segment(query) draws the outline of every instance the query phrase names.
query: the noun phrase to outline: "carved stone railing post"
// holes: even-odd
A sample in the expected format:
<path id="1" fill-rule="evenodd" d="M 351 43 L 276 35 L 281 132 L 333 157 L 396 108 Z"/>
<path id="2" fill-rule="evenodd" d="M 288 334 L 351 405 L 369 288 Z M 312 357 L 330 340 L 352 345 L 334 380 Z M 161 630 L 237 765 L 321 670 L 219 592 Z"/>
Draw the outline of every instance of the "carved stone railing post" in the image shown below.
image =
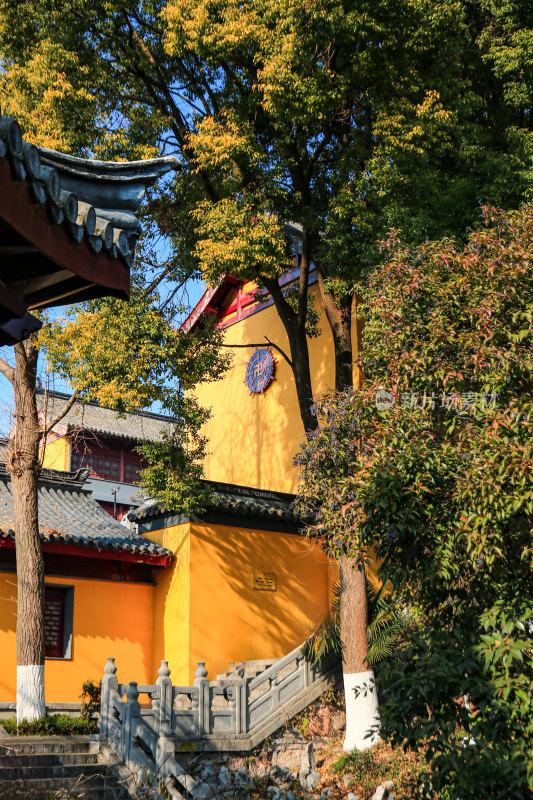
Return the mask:
<path id="1" fill-rule="evenodd" d="M 126 690 L 126 702 L 124 707 L 124 711 L 122 728 L 121 757 L 124 763 L 128 765 L 132 760 L 132 753 L 133 739 L 135 735 L 137 720 L 140 716 L 140 705 L 138 701 L 139 692 L 137 688 L 137 682 L 131 681 Z"/>
<path id="2" fill-rule="evenodd" d="M 233 687 L 235 702 L 235 734 L 239 734 L 246 733 L 248 729 L 247 695 L 246 684 L 244 680 L 239 678 L 233 681 Z"/>
<path id="3" fill-rule="evenodd" d="M 161 665 L 158 671 L 158 677 L 156 681 L 156 685 L 159 689 L 158 705 L 159 717 L 156 721 L 156 725 L 158 724 L 160 732 L 163 728 L 164 724 L 168 723 L 171 730 L 172 724 L 172 717 L 173 695 L 172 682 L 170 676 L 170 670 L 168 666 L 168 661 L 162 659 Z"/>
<path id="4" fill-rule="evenodd" d="M 104 671 L 104 675 L 102 679 L 101 686 L 100 721 L 100 733 L 107 735 L 109 734 L 109 723 L 112 713 L 112 697 L 113 693 L 118 691 L 118 680 L 116 676 L 117 669 L 114 658 L 108 658 Z"/>
<path id="5" fill-rule="evenodd" d="M 171 772 L 170 768 L 171 760 L 174 756 L 174 743 L 172 739 L 172 732 L 168 720 L 163 720 L 160 727 L 159 736 L 157 741 L 155 757 L 157 774 L 160 779 L 165 779 Z"/>
<path id="6" fill-rule="evenodd" d="M 308 687 L 312 682 L 311 673 L 311 666 L 308 660 L 304 655 L 303 662 L 303 683 L 304 687 Z"/>
<path id="7" fill-rule="evenodd" d="M 193 684 L 198 690 L 198 733 L 201 735 L 210 733 L 210 689 L 207 677 L 208 672 L 205 668 L 205 662 L 199 660 L 197 669 L 195 672 L 195 679 Z"/>

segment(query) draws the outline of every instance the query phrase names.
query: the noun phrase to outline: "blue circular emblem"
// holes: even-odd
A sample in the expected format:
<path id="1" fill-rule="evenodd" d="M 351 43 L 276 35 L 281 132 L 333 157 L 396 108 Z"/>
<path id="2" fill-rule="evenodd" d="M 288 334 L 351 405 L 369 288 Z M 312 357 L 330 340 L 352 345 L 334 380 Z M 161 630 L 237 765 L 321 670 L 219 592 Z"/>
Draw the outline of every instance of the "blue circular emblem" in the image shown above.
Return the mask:
<path id="1" fill-rule="evenodd" d="M 251 393 L 262 393 L 272 380 L 274 371 L 275 363 L 274 359 L 269 350 L 265 349 L 259 349 L 251 357 L 247 365 L 245 382 Z"/>

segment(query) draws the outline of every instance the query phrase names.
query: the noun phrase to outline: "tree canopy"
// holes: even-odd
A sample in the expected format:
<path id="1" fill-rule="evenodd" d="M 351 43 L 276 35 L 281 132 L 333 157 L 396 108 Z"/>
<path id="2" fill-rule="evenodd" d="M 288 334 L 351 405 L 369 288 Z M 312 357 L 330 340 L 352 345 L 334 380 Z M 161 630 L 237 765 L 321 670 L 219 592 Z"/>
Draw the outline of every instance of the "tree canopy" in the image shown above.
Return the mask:
<path id="1" fill-rule="evenodd" d="M 319 2 L 262 0 L 242 4 L 231 0 L 210 1 L 98 0 L 89 7 L 78 0 L 45 0 L 37 5 L 0 0 L 0 89 L 6 111 L 13 110 L 36 142 L 80 154 L 135 158 L 163 152 L 179 153 L 184 167 L 150 204 L 160 230 L 172 244 L 172 256 L 165 266 L 167 286 L 198 273 L 214 284 L 224 270 L 258 283 L 272 294 L 289 339 L 302 418 L 307 429 L 316 424 L 309 412 L 311 388 L 305 332 L 309 314 L 307 278 L 312 261 L 318 272 L 322 297 L 334 336 L 338 388 L 351 384 L 350 306 L 361 269 L 380 260 L 376 242 L 391 227 L 402 230 L 405 241 L 415 242 L 444 234 L 462 234 L 477 217 L 480 201 L 511 209 L 529 196 L 531 176 L 531 13 L 527 3 L 444 0 L 323 0 Z M 289 220 L 302 225 L 300 279 L 292 301 L 279 291 L 276 278 L 291 264 L 291 243 L 283 226 Z"/>
<path id="2" fill-rule="evenodd" d="M 382 734 L 399 744 L 424 749 L 432 763 L 424 786 L 443 797 L 521 797 L 533 783 L 531 772 L 533 713 L 531 698 L 532 659 L 531 636 L 533 529 L 533 271 L 533 211 L 527 208 L 511 214 L 485 209 L 485 228 L 471 234 L 463 247 L 452 240 L 432 241 L 416 248 L 407 247 L 394 235 L 386 244 L 386 263 L 369 277 L 365 297 L 365 349 L 360 363 L 366 379 L 361 391 L 329 395 L 315 408 L 322 424 L 302 453 L 301 509 L 316 516 L 308 532 L 321 538 L 331 555 L 350 554 L 372 546 L 381 562 L 380 572 L 400 606 L 409 606 L 419 618 L 417 628 L 378 676 L 382 687 Z"/>

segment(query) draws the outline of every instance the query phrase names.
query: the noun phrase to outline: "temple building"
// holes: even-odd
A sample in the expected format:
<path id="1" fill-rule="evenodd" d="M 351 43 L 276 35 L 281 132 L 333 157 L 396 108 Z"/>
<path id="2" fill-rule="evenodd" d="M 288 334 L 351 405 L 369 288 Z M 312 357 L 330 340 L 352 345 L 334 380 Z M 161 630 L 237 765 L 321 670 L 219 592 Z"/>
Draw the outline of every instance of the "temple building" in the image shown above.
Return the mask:
<path id="1" fill-rule="evenodd" d="M 142 680 L 151 679 L 154 615 L 154 575 L 170 564 L 171 552 L 137 536 L 106 513 L 84 486 L 84 475 L 43 469 L 39 482 L 39 525 L 45 568 L 45 687 L 47 703 L 78 703 L 82 684 L 87 678 L 98 679 L 109 653 L 113 652 L 122 663 L 136 669 Z M 17 613 L 13 499 L 10 489 L 10 475 L 4 467 L 0 465 L 0 692 L 0 710 L 14 711 L 16 668 L 15 630 Z"/>
<path id="2" fill-rule="evenodd" d="M 92 491 L 93 497 L 106 511 L 120 521 L 132 509 L 142 504 L 146 498 L 136 484 L 144 464 L 142 458 L 135 450 L 142 441 L 158 440 L 162 434 L 171 432 L 174 421 L 167 416 L 143 411 L 128 413 L 121 416 L 95 402 L 83 403 L 76 401 L 47 437 L 42 456 L 44 467 L 57 470 L 71 471 L 86 470 L 89 476 L 84 486 Z M 60 392 L 40 389 L 37 393 L 37 407 L 41 421 L 53 419 L 68 402 L 70 395 Z"/>
<path id="3" fill-rule="evenodd" d="M 304 436 L 291 369 L 265 337 L 288 352 L 287 337 L 270 298 L 253 285 L 227 276 L 216 287 L 208 289 L 183 325 L 190 332 L 207 315 L 214 315 L 228 347 L 235 345 L 231 367 L 219 382 L 200 385 L 195 390 L 200 403 L 211 408 L 213 414 L 203 429 L 209 443 L 204 468 L 206 481 L 213 489 L 213 507 L 197 518 L 184 518 L 150 500 L 129 515 L 143 538 L 170 549 L 174 558 L 156 587 L 156 618 L 159 628 L 154 649 L 168 659 L 174 680 L 192 679 L 197 660 L 205 660 L 211 678 L 225 670 L 227 661 L 280 658 L 302 642 L 328 614 L 332 591 L 339 577 L 336 565 L 328 560 L 317 543 L 308 540 L 302 533 L 303 522 L 295 517 L 291 507 L 299 476 L 294 460 Z M 318 337 L 309 340 L 313 390 L 317 396 L 334 385 L 333 342 L 324 313 L 320 314 Z M 317 310 L 321 307 L 314 271 L 310 275 L 310 292 Z M 287 289 L 299 273 L 297 267 L 279 280 Z M 358 330 L 353 319 L 353 352 L 357 354 Z"/>
<path id="4" fill-rule="evenodd" d="M 208 289 L 183 325 L 186 331 L 200 324 L 204 315 L 214 315 L 223 333 L 223 341 L 233 355 L 232 365 L 221 382 L 198 385 L 196 393 L 200 404 L 212 408 L 212 414 L 203 431 L 209 443 L 209 451 L 204 467 L 206 479 L 218 481 L 227 481 L 267 490 L 295 492 L 298 482 L 298 470 L 293 461 L 305 437 L 291 368 L 280 354 L 268 345 L 266 337 L 287 353 L 289 349 L 287 335 L 270 296 L 258 291 L 255 285 L 226 276 L 217 287 Z M 313 395 L 319 397 L 327 388 L 334 388 L 333 338 L 322 305 L 315 272 L 312 268 L 309 279 L 309 299 L 319 314 L 319 335 L 308 340 Z M 258 392 L 247 378 L 247 368 L 261 370 L 264 364 L 266 372 L 261 376 L 263 384 Z M 299 277 L 299 270 L 297 266 L 278 281 L 285 290 Z M 352 348 L 356 361 L 360 334 L 353 309 Z M 259 348 L 260 356 L 253 355 Z"/>
<path id="5" fill-rule="evenodd" d="M 204 661 L 211 679 L 239 660 L 280 658 L 304 641 L 327 614 L 338 572 L 316 543 L 306 539 L 292 506 L 299 475 L 292 461 L 304 438 L 291 369 L 266 338 L 288 351 L 286 335 L 270 297 L 251 284 L 226 275 L 215 288 L 208 289 L 182 327 L 189 332 L 208 315 L 215 315 L 227 346 L 235 345 L 231 367 L 220 381 L 197 386 L 199 402 L 213 410 L 204 430 L 209 445 L 203 472 L 211 495 L 203 513 L 187 517 L 141 496 L 134 482 L 142 463 L 134 448 L 139 441 L 157 437 L 172 421 L 150 413 L 120 416 L 95 404 L 76 404 L 51 433 L 44 449 L 39 503 L 40 529 L 46 565 L 47 656 L 45 666 L 46 702 L 78 702 L 83 681 L 100 679 L 106 659 L 113 656 L 123 679 L 153 684 L 161 659 L 168 659 L 174 684 L 191 684 L 198 661 Z M 46 188 L 44 179 L 18 177 L 27 205 L 77 253 L 105 260 L 106 271 L 117 261 L 126 270 L 136 232 L 134 208 L 140 189 L 135 165 L 122 165 L 116 173 L 107 165 L 82 168 L 82 161 L 39 150 L 47 170 L 55 170 L 66 194 L 92 186 L 82 203 L 91 204 L 100 227 L 89 233 L 84 218 L 87 208 L 78 202 L 76 222 L 52 221 L 58 208 L 65 217 L 67 209 L 46 198 L 41 207 L 33 197 L 32 181 Z M 16 607 L 13 514 L 8 472 L 0 470 L 0 650 L 3 654 L 0 681 L 0 702 L 12 703 L 15 696 L 15 639 Z M 334 382 L 331 334 L 323 313 L 319 315 L 320 335 L 309 340 L 313 391 L 318 395 Z M 37 395 L 42 420 L 49 419 L 66 397 L 54 391 Z M 79 275 L 63 275 L 67 285 L 54 294 L 55 301 L 72 286 L 78 298 L 97 295 L 98 288 L 84 286 Z M 110 211 L 110 187 L 119 174 L 131 189 L 124 193 L 126 209 Z M 322 308 L 313 270 L 309 290 L 318 311 Z M 295 268 L 279 280 L 288 289 L 299 273 L 295 254 Z M 31 312 L 38 288 L 22 297 Z M 93 236 L 101 236 L 100 252 L 94 252 Z M 358 334 L 354 324 L 353 342 L 356 355 Z M 113 226 L 112 239 L 106 240 L 109 223 Z M 159 168 L 146 169 L 151 180 Z M 25 233 L 20 219 L 18 237 Z"/>
<path id="6" fill-rule="evenodd" d="M 135 212 L 147 187 L 179 163 L 172 157 L 136 162 L 105 162 L 80 159 L 36 146 L 24 141 L 17 120 L 0 114 L 0 345 L 14 344 L 40 328 L 42 323 L 30 311 L 106 296 L 129 299 L 130 269 L 140 228 Z"/>
<path id="7" fill-rule="evenodd" d="M 46 656 L 46 702 L 76 702 L 84 679 L 99 680 L 107 657 L 114 656 L 122 677 L 145 683 L 154 682 L 161 659 L 167 658 L 175 684 L 191 684 L 198 661 L 205 661 L 211 679 L 239 660 L 280 658 L 302 642 L 328 613 L 331 592 L 339 574 L 317 544 L 306 539 L 291 506 L 298 473 L 292 462 L 303 436 L 289 370 L 281 358 L 255 368 L 266 355 L 253 348 L 238 348 L 231 367 L 222 380 L 196 389 L 201 402 L 212 405 L 213 415 L 206 428 L 210 443 L 204 472 L 212 495 L 204 513 L 187 518 L 151 500 L 143 502 L 134 483 L 134 445 L 139 439 L 154 437 L 171 422 L 155 414 L 120 416 L 95 404 L 75 405 L 46 443 L 45 465 L 41 493 L 41 527 L 46 561 L 47 609 L 62 620 L 62 633 L 56 629 L 56 650 Z M 256 298 L 251 287 L 226 279 L 206 304 L 204 296 L 186 325 L 199 324 L 202 313 L 216 313 L 227 343 L 260 343 L 265 335 L 283 346 L 281 326 L 268 298 Z M 0 687 L 0 700 L 14 700 L 14 652 L 15 604 L 9 587 L 13 581 L 14 559 L 8 512 L 0 518 L 4 609 L 0 627 L 0 647 L 13 655 Z M 323 335 L 309 342 L 317 393 L 334 379 L 328 357 L 331 345 L 322 319 Z M 121 486 L 121 510 L 137 505 L 129 514 L 130 531 L 102 510 L 111 510 L 109 491 Z M 39 410 L 47 418 L 67 396 L 38 393 Z M 72 534 L 70 509 L 77 505 L 78 539 Z M 0 501 L 10 495 L 7 476 Z M 47 517 L 54 497 L 54 520 Z M 82 506 L 87 511 L 82 527 Z M 90 474 L 84 482 L 83 468 Z"/>

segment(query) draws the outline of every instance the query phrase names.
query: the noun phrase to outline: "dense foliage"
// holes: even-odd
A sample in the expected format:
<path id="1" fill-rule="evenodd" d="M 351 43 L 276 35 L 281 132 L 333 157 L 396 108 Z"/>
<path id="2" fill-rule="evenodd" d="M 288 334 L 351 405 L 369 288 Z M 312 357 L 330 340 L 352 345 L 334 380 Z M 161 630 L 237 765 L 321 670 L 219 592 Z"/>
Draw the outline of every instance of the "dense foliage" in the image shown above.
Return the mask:
<path id="1" fill-rule="evenodd" d="M 156 223 L 155 234 L 167 241 L 163 259 L 160 242 L 148 240 L 139 281 L 169 318 L 180 313 L 170 300 L 189 277 L 201 275 L 213 285 L 224 271 L 256 282 L 271 294 L 286 331 L 302 421 L 307 431 L 317 423 L 309 411 L 312 389 L 306 334 L 313 330 L 313 312 L 308 299 L 308 275 L 312 260 L 318 273 L 320 290 L 334 339 L 337 388 L 352 384 L 350 309 L 360 269 L 379 260 L 376 242 L 393 225 L 411 242 L 442 234 L 463 233 L 482 201 L 512 208 L 529 196 L 531 180 L 531 12 L 525 0 L 502 3 L 485 0 L 327 0 L 254 0 L 253 4 L 224 0 L 107 0 L 45 0 L 39 3 L 0 0 L 0 88 L 3 112 L 16 115 L 30 140 L 76 154 L 112 158 L 138 158 L 164 153 L 178 154 L 182 169 L 151 195 L 148 210 Z M 276 278 L 294 264 L 290 233 L 283 224 L 291 220 L 301 225 L 299 277 L 292 296 L 281 293 Z M 114 346 L 114 328 L 107 328 L 107 346 Z M 153 478 L 160 485 L 165 469 Z"/>
<path id="2" fill-rule="evenodd" d="M 166 434 L 162 441 L 146 442 L 138 448 L 149 464 L 141 474 L 141 484 L 151 496 L 157 497 L 170 506 L 192 513 L 201 508 L 205 493 L 200 480 L 206 443 L 200 429 L 210 412 L 199 405 L 192 390 L 199 381 L 217 380 L 224 370 L 228 360 L 219 356 L 218 345 L 221 336 L 208 325 L 194 335 L 184 333 L 172 324 L 172 319 L 159 308 L 157 298 L 134 286 L 130 305 L 116 299 L 105 299 L 86 304 L 75 312 L 71 318 L 57 318 L 43 327 L 40 337 L 41 346 L 51 368 L 77 390 L 82 401 L 96 400 L 105 407 L 124 413 L 156 403 L 176 421 L 170 433 Z"/>
<path id="3" fill-rule="evenodd" d="M 365 349 L 360 363 L 366 379 L 362 391 L 328 395 L 315 410 L 322 424 L 302 452 L 302 510 L 317 514 L 309 533 L 321 537 L 334 557 L 373 546 L 382 560 L 381 577 L 390 580 L 394 597 L 418 615 L 416 631 L 399 647 L 391 664 L 380 668 L 382 735 L 409 748 L 424 747 L 430 763 L 421 791 L 433 790 L 441 798 L 523 798 L 532 787 L 533 681 L 532 571 L 533 545 L 533 210 L 529 208 L 511 214 L 485 209 L 485 228 L 471 234 L 463 247 L 447 239 L 407 249 L 395 235 L 387 242 L 386 264 L 370 276 L 364 290 Z"/>
<path id="4" fill-rule="evenodd" d="M 50 736 L 55 735 L 59 736 L 86 735 L 96 733 L 98 729 L 98 721 L 89 719 L 82 717 L 74 717 L 63 714 L 57 714 L 43 717 L 37 720 L 31 721 L 24 720 L 18 724 L 15 718 L 11 719 L 3 720 L 1 724 L 10 735 L 17 736 Z"/>
<path id="5" fill-rule="evenodd" d="M 0 0 L 0 89 L 4 111 L 16 115 L 33 141 L 78 154 L 117 158 L 143 157 L 163 152 L 178 154 L 183 168 L 153 196 L 150 209 L 171 246 L 165 284 L 171 292 L 184 278 L 200 274 L 212 284 L 226 271 L 271 291 L 288 337 L 301 414 L 306 430 L 315 426 L 309 408 L 312 392 L 305 333 L 309 315 L 307 276 L 312 260 L 320 276 L 320 289 L 334 337 L 338 388 L 351 384 L 350 306 L 360 269 L 378 260 L 376 241 L 393 225 L 412 243 L 437 235 L 463 233 L 483 201 L 510 209 L 529 197 L 531 182 L 531 10 L 525 0 L 501 3 L 490 0 L 294 0 L 255 0 L 250 4 L 227 0 L 99 0 L 46 0 L 36 3 Z M 302 226 L 300 278 L 294 303 L 280 293 L 276 278 L 294 263 L 289 233 L 283 224 L 291 220 Z"/>

